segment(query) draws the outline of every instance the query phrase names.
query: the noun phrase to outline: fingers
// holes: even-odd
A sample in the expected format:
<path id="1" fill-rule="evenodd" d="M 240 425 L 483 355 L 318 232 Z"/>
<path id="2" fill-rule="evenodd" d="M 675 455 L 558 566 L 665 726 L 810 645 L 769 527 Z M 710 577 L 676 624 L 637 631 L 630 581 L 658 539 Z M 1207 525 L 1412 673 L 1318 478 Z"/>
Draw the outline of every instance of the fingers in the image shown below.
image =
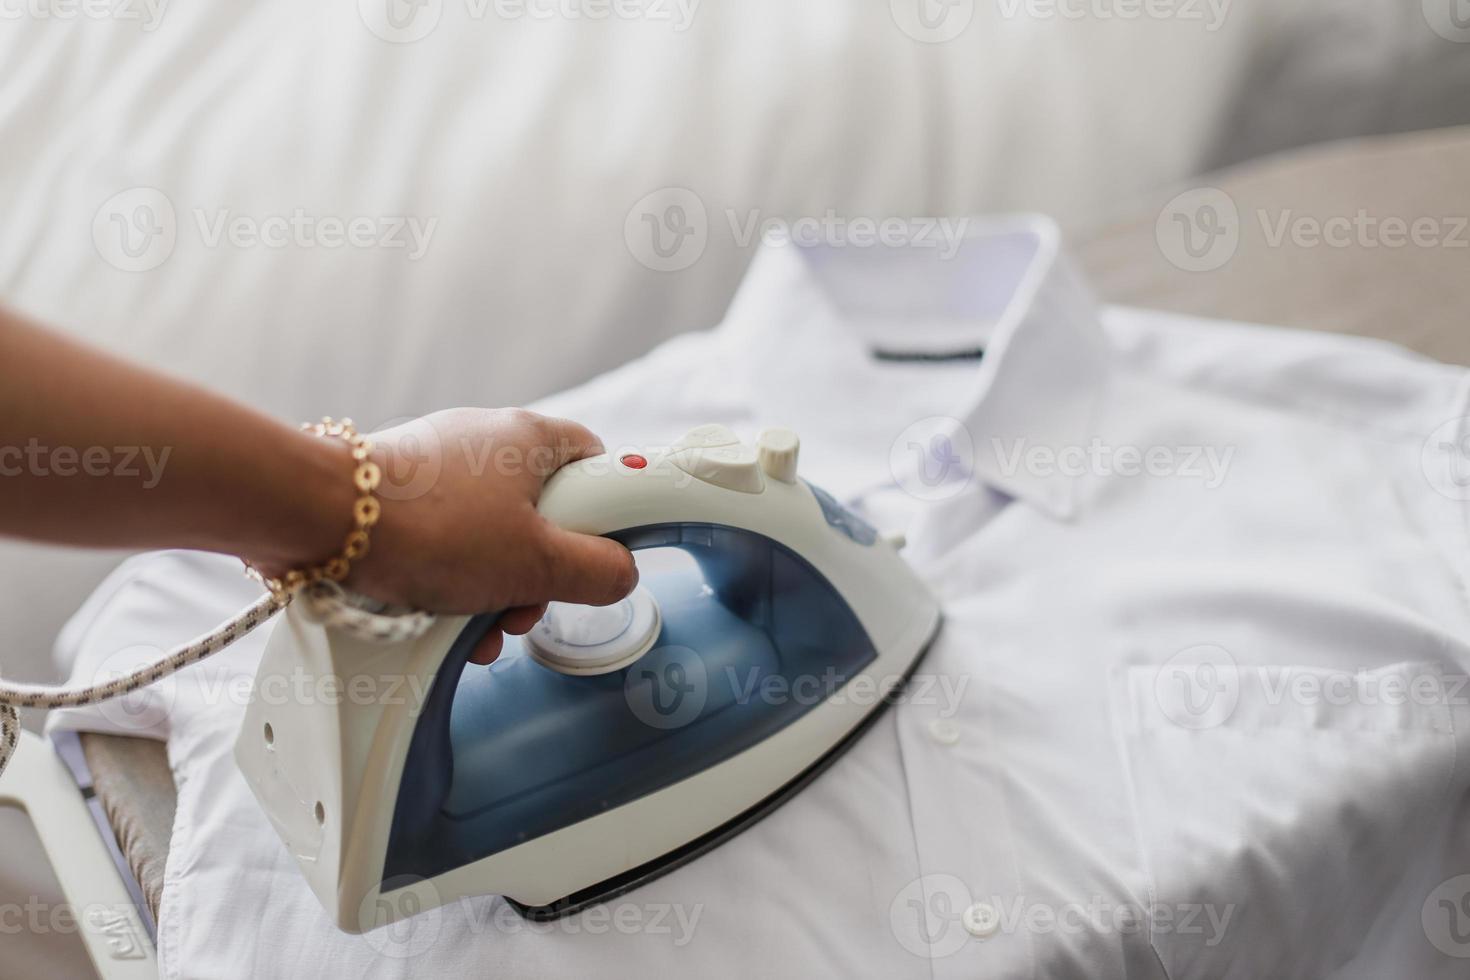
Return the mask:
<path id="1" fill-rule="evenodd" d="M 515 607 L 507 610 L 500 616 L 497 624 L 503 633 L 514 635 L 524 635 L 544 616 L 547 608 L 545 603 L 535 605 Z"/>
<path id="2" fill-rule="evenodd" d="M 638 572 L 631 553 L 619 543 L 606 538 L 573 533 L 546 522 L 543 526 L 543 545 L 547 558 L 547 577 L 541 584 L 544 595 L 535 597 L 536 601 L 553 600 L 594 605 L 609 605 L 627 596 L 638 583 Z"/>
<path id="3" fill-rule="evenodd" d="M 546 416 L 542 422 L 545 438 L 555 455 L 555 469 L 568 463 L 604 452 L 604 448 L 600 439 L 583 425 L 567 419 Z"/>
<path id="4" fill-rule="evenodd" d="M 493 663 L 503 651 L 505 634 L 522 635 L 529 631 L 542 617 L 547 609 L 544 603 L 539 605 L 515 607 L 508 610 L 500 616 L 495 628 L 491 628 L 476 646 L 469 658 L 471 663 L 484 666 Z"/>
<path id="5" fill-rule="evenodd" d="M 504 637 L 501 629 L 492 627 L 476 646 L 469 659 L 471 663 L 479 665 L 488 665 L 494 662 L 502 652 Z"/>

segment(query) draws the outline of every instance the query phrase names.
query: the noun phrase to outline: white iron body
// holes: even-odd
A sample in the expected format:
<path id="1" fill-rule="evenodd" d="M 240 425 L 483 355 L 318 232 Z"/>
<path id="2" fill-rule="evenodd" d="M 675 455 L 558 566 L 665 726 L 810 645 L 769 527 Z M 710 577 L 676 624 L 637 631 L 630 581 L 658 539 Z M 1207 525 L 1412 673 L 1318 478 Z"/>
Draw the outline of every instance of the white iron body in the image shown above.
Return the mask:
<path id="1" fill-rule="evenodd" d="M 825 702 L 751 747 L 658 791 L 443 874 L 383 893 L 385 856 L 406 759 L 420 707 L 468 617 L 440 617 L 420 638 L 400 644 L 373 644 L 313 623 L 295 603 L 270 637 L 235 753 L 248 783 L 321 902 L 343 930 L 356 933 L 468 896 L 501 894 L 529 906 L 545 905 L 660 858 L 762 803 L 840 744 L 884 703 L 878 695 L 843 696 L 847 691 L 882 692 L 901 684 L 939 627 L 940 609 L 934 597 L 897 554 L 898 541 L 883 539 L 866 546 L 833 529 L 809 486 L 795 477 L 796 438 L 784 429 L 763 435 L 759 447 L 740 446 L 724 428 L 705 425 L 671 447 L 644 451 L 647 466 L 636 470 L 606 455 L 565 466 L 548 481 L 539 505 L 542 514 L 567 530 L 598 535 L 663 522 L 707 522 L 758 533 L 790 549 L 810 563 L 844 598 L 877 650 L 876 658 Z"/>

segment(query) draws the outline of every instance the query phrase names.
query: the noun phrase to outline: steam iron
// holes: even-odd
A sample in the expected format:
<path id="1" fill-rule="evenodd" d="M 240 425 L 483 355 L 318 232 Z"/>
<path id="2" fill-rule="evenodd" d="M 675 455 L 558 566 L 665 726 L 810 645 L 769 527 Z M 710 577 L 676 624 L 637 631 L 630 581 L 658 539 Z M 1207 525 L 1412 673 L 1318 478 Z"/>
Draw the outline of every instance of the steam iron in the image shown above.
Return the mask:
<path id="1" fill-rule="evenodd" d="M 722 426 L 701 426 L 670 447 L 583 460 L 560 469 L 545 486 L 538 510 L 564 529 L 613 537 L 634 552 L 642 580 L 633 596 L 608 608 L 554 604 L 527 637 L 507 637 L 500 658 L 487 669 L 465 665 L 495 617 L 440 617 L 416 640 L 376 645 L 314 622 L 294 604 L 271 635 L 235 752 L 248 783 L 316 894 L 344 931 L 362 932 L 469 895 L 500 894 L 530 918 L 554 918 L 615 896 L 713 848 L 801 789 L 871 723 L 926 650 L 941 622 L 937 601 L 897 554 L 900 540 L 885 537 L 797 474 L 798 439 L 789 430 L 768 430 L 752 448 Z"/>

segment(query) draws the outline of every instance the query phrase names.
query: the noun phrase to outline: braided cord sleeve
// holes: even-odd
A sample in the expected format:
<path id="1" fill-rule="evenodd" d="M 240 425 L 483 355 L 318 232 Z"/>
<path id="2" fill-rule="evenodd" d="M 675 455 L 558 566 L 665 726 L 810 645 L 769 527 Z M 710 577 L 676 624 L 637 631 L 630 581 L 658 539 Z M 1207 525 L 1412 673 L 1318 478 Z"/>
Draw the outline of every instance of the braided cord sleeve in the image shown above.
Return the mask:
<path id="1" fill-rule="evenodd" d="M 296 593 L 268 594 L 213 630 L 175 649 L 162 659 L 106 683 L 80 687 L 59 687 L 5 682 L 0 678 L 0 775 L 4 771 L 18 744 L 20 729 L 18 709 L 54 709 L 92 705 L 124 696 L 218 653 L 250 633 L 292 603 Z M 434 620 L 420 611 L 394 615 L 369 612 L 355 606 L 333 582 L 301 590 L 311 618 L 331 628 L 340 629 L 376 643 L 400 642 L 420 636 Z"/>

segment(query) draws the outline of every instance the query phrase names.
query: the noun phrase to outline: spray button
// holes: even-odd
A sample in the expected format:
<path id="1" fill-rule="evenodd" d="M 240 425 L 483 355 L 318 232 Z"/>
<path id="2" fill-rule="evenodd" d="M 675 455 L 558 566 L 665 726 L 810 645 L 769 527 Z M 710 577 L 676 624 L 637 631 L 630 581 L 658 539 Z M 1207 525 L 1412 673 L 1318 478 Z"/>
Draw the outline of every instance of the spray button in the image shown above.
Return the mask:
<path id="1" fill-rule="evenodd" d="M 698 426 L 688 432 L 670 448 L 676 452 L 691 449 L 705 449 L 735 445 L 740 441 L 735 433 L 726 426 L 713 423 Z"/>

